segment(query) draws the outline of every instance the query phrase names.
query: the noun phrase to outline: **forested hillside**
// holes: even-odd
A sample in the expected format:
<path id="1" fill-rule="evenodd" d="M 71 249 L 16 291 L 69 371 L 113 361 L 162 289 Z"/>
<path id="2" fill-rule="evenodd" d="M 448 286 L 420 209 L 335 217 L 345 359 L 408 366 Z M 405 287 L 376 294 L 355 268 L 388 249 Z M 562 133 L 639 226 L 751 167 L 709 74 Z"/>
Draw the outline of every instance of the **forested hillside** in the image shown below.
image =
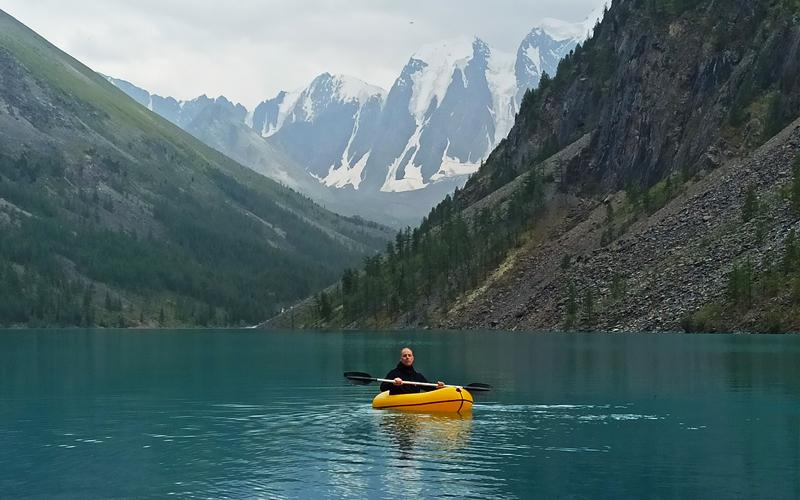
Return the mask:
<path id="1" fill-rule="evenodd" d="M 386 234 L 383 227 L 355 218 L 342 218 L 321 208 L 308 199 L 257 174 L 214 151 L 135 102 L 104 79 L 0 11 L 0 325 L 146 326 L 251 324 L 279 311 L 285 305 L 332 283 L 346 266 L 351 266 L 384 245 Z"/>
<path id="2" fill-rule="evenodd" d="M 726 316 L 728 308 L 758 302 L 753 298 L 742 301 L 735 276 L 775 272 L 770 248 L 792 248 L 790 234 L 797 221 L 791 205 L 792 167 L 798 151 L 797 134 L 789 124 L 800 115 L 800 5 L 797 1 L 749 2 L 734 0 L 662 2 L 616 0 L 591 38 L 563 60 L 553 78 L 543 78 L 538 90 L 527 93 L 513 129 L 463 189 L 437 206 L 419 228 L 402 232 L 383 256 L 369 259 L 363 271 L 347 271 L 338 290 L 317 299 L 318 307 L 308 324 L 367 325 L 440 325 L 463 328 L 710 329 L 720 328 L 764 330 L 766 309 Z M 783 293 L 794 269 L 787 263 L 771 297 L 781 297 L 767 314 L 791 317 L 796 304 Z M 800 328 L 799 322 L 790 319 L 781 328 Z"/>

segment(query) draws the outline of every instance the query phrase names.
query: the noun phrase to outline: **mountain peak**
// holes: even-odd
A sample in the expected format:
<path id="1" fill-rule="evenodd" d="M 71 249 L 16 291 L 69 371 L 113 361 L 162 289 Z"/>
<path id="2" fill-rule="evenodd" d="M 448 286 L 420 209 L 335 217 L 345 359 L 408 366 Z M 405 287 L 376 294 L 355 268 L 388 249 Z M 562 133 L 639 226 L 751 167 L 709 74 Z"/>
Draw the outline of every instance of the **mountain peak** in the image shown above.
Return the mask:
<path id="1" fill-rule="evenodd" d="M 463 37 L 424 45 L 411 56 L 411 60 L 416 60 L 424 62 L 431 66 L 452 66 L 456 61 L 465 60 L 471 56 L 474 51 L 473 44 L 480 39 L 471 40 Z"/>
<path id="2" fill-rule="evenodd" d="M 310 96 L 320 92 L 324 93 L 328 92 L 331 98 L 336 98 L 341 101 L 346 102 L 352 101 L 365 102 L 373 96 L 384 96 L 387 92 L 380 87 L 369 84 L 358 78 L 349 75 L 339 74 L 333 74 L 326 72 L 316 77 L 308 87 L 307 92 Z"/>
<path id="3" fill-rule="evenodd" d="M 486 59 L 490 56 L 492 51 L 488 44 L 481 39 L 477 37 L 475 37 L 472 44 L 473 52 L 473 57 L 481 57 Z"/>
<path id="4" fill-rule="evenodd" d="M 540 40 L 545 37 L 557 42 L 568 40 L 578 40 L 586 38 L 587 34 L 585 23 L 573 23 L 551 18 L 545 18 L 540 21 L 540 26 L 533 29 L 525 39 L 530 41 Z"/>

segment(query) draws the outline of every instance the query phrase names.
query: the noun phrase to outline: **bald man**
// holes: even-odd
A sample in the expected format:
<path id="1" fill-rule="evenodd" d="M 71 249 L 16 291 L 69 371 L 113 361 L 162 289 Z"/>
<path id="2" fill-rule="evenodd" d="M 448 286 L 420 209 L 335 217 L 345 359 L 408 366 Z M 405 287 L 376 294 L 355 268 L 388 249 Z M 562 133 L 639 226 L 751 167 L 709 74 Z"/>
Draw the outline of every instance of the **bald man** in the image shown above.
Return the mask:
<path id="1" fill-rule="evenodd" d="M 405 347 L 400 351 L 400 360 L 395 368 L 388 373 L 384 378 L 393 380 L 393 383 L 389 382 L 383 382 L 380 387 L 381 391 L 389 391 L 391 395 L 398 394 L 408 394 L 421 392 L 432 389 L 416 385 L 408 384 L 404 382 L 421 382 L 428 383 L 427 379 L 413 368 L 414 356 L 412 349 Z M 437 388 L 442 388 L 445 384 L 441 381 L 437 381 Z"/>

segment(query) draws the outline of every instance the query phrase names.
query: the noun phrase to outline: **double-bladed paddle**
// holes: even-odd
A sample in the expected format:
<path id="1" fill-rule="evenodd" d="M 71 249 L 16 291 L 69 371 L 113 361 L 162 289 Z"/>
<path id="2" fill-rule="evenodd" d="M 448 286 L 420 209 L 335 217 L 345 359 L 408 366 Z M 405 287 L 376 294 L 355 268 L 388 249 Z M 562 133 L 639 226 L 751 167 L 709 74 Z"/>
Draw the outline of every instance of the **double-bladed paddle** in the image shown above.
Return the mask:
<path id="1" fill-rule="evenodd" d="M 345 372 L 344 377 L 354 385 L 368 385 L 372 382 L 386 382 L 393 383 L 394 379 L 387 379 L 372 377 L 370 374 L 361 372 Z M 463 388 L 469 391 L 474 391 L 478 392 L 483 391 L 488 391 L 492 390 L 492 386 L 488 384 L 475 383 L 463 386 L 451 385 L 446 385 L 443 387 L 450 387 Z M 438 385 L 434 383 L 428 383 L 409 381 L 404 380 L 403 384 L 413 385 L 436 388 Z"/>

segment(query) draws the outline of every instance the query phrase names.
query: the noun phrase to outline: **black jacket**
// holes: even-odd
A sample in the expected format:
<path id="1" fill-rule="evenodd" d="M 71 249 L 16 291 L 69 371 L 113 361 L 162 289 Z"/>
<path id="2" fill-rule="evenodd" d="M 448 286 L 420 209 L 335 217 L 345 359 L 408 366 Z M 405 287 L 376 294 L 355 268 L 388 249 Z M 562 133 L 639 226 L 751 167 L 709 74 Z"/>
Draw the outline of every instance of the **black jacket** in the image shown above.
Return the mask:
<path id="1" fill-rule="evenodd" d="M 422 374 L 414 370 L 413 366 L 407 367 L 399 362 L 395 369 L 391 370 L 384 378 L 389 379 L 393 379 L 398 377 L 405 381 L 423 382 L 427 383 L 428 381 Z M 409 385 L 405 384 L 397 386 L 390 382 L 382 382 L 380 388 L 381 391 L 388 391 L 392 394 L 409 394 L 430 390 L 432 389 L 415 385 Z"/>

